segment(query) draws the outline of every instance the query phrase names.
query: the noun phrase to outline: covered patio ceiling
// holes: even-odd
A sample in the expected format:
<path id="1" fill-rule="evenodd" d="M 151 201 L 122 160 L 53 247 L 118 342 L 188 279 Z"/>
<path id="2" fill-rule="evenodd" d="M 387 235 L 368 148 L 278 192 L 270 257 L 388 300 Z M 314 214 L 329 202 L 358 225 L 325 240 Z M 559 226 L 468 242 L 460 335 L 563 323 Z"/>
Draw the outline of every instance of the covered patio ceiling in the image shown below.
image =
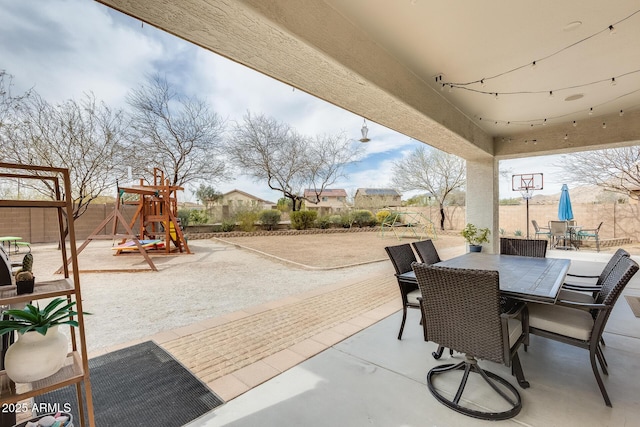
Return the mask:
<path id="1" fill-rule="evenodd" d="M 607 2 L 588 0 L 521 2 L 498 0 L 487 3 L 468 0 L 449 2 L 430 0 L 387 1 L 383 0 L 189 0 L 98 0 L 99 2 L 311 94 L 420 141 L 469 160 L 502 159 L 640 144 L 640 4 L 635 0 Z"/>

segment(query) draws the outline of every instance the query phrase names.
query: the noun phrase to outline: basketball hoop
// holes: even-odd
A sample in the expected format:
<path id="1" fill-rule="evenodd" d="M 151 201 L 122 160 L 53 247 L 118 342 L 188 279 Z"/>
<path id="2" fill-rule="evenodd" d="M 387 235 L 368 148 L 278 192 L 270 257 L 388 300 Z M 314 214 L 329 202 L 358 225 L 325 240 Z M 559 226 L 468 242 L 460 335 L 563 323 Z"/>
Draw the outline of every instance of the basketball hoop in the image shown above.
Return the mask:
<path id="1" fill-rule="evenodd" d="M 531 173 L 529 174 L 520 174 L 512 175 L 512 191 L 519 191 L 526 203 L 526 220 L 527 240 L 529 237 L 529 201 L 533 196 L 534 190 L 543 190 L 543 173 Z"/>
<path id="2" fill-rule="evenodd" d="M 526 187 L 520 189 L 520 193 L 522 196 L 524 200 L 530 200 L 533 196 L 534 189 L 532 188 Z"/>

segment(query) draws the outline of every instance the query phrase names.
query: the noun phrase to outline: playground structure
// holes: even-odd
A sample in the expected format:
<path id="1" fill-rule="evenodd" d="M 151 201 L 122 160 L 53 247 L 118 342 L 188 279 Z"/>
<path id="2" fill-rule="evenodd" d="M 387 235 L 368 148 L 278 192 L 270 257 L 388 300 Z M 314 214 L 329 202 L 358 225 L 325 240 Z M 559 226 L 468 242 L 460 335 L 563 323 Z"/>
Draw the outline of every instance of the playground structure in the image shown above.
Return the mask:
<path id="1" fill-rule="evenodd" d="M 403 238 L 408 234 L 416 238 L 425 238 L 437 239 L 436 228 L 432 221 L 421 213 L 414 212 L 390 211 L 389 215 L 385 217 L 381 224 L 380 236 L 384 237 L 385 233 L 392 233 L 394 237 L 399 240 Z"/>
<path id="2" fill-rule="evenodd" d="M 181 227 L 177 214 L 177 191 L 184 189 L 180 186 L 170 185 L 169 180 L 164 178 L 164 172 L 154 167 L 154 185 L 145 185 L 141 178 L 139 186 L 118 187 L 118 200 L 115 209 L 120 211 L 120 205 L 137 205 L 136 210 L 129 224 L 129 228 L 133 230 L 137 222 L 138 227 L 137 238 L 145 248 L 159 251 L 168 254 L 172 252 L 172 246 L 180 252 L 191 253 Z M 134 245 L 125 238 L 121 241 L 119 245 L 113 248 L 117 254 L 137 249 L 138 245 Z M 134 195 L 134 200 L 125 200 L 125 194 Z"/>
<path id="3" fill-rule="evenodd" d="M 118 255 L 137 251 L 142 255 L 153 271 L 158 270 L 149 256 L 149 252 L 169 254 L 176 250 L 182 253 L 191 253 L 177 216 L 177 191 L 184 189 L 179 186 L 170 185 L 169 180 L 164 178 L 164 172 L 154 167 L 154 178 L 153 185 L 145 185 L 144 180 L 140 178 L 140 184 L 128 187 L 118 187 L 118 196 L 113 212 L 106 217 L 92 232 L 78 249 L 78 254 L 93 240 L 113 240 L 120 239 L 118 245 L 113 247 L 114 255 Z M 124 205 L 133 205 L 137 207 L 131 220 L 127 222 L 121 211 Z M 108 235 L 102 233 L 111 222 L 111 231 Z M 123 228 L 125 232 L 118 232 L 119 226 Z M 137 224 L 137 234 L 133 231 Z"/>

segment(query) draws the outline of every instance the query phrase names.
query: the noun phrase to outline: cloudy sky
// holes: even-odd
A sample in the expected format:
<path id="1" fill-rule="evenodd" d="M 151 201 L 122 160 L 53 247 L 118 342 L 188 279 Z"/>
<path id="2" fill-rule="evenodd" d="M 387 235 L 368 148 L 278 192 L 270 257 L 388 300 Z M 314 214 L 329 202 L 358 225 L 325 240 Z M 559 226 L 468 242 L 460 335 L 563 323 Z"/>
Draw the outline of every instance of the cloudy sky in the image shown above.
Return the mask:
<path id="1" fill-rule="evenodd" d="M 206 99 L 214 110 L 230 121 L 240 120 L 247 111 L 266 114 L 291 125 L 303 134 L 312 135 L 343 132 L 355 139 L 359 139 L 362 118 L 256 72 L 119 13 L 93 1 L 81 0 L 0 0 L 0 68 L 13 76 L 13 94 L 32 88 L 51 103 L 92 93 L 111 106 L 125 107 L 126 92 L 144 83 L 148 74 L 160 73 L 186 94 Z M 377 124 L 368 122 L 370 142 L 365 145 L 365 158 L 349 169 L 349 179 L 331 186 L 346 189 L 352 196 L 358 187 L 388 187 L 392 163 L 415 150 L 421 143 Z M 545 193 L 557 193 L 562 183 L 553 181 L 553 163 L 558 161 L 558 157 L 501 161 L 501 168 L 511 173 L 545 172 Z M 274 202 L 282 195 L 242 175 L 215 186 L 220 191 L 225 192 L 236 188 Z M 501 197 L 517 197 L 518 193 L 510 192 L 510 180 L 503 178 L 501 182 Z"/>

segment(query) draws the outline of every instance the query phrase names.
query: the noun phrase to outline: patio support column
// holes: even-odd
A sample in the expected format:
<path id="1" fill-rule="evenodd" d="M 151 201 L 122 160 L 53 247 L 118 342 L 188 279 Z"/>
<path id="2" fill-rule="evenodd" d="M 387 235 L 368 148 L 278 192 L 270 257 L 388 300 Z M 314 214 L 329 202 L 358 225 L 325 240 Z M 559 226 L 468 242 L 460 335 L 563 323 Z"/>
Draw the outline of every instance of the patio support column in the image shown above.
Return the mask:
<path id="1" fill-rule="evenodd" d="M 466 160 L 467 173 L 466 186 L 466 223 L 472 223 L 480 228 L 488 227 L 491 232 L 490 239 L 490 243 L 485 243 L 483 251 L 490 253 L 499 253 L 499 176 L 498 161 L 493 158 L 488 159 L 476 160 Z"/>

